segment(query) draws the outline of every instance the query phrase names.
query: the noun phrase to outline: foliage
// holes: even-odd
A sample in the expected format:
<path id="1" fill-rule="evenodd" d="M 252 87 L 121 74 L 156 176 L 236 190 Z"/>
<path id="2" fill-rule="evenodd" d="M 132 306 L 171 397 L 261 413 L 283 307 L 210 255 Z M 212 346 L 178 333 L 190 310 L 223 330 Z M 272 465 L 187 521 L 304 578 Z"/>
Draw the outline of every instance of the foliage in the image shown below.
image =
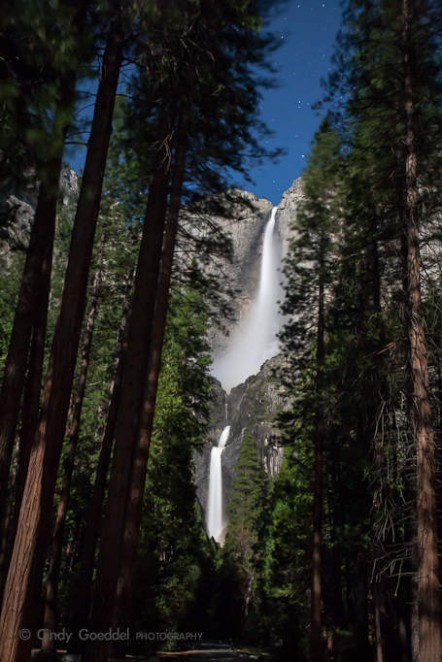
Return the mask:
<path id="1" fill-rule="evenodd" d="M 242 616 L 242 635 L 256 640 L 259 634 L 257 627 L 257 620 L 260 609 L 260 578 L 263 560 L 262 547 L 262 536 L 267 514 L 266 510 L 267 482 L 266 477 L 254 438 L 249 432 L 245 432 L 234 473 L 232 489 L 228 510 L 228 525 L 225 543 L 223 550 L 224 563 L 231 563 L 236 569 L 238 589 L 240 596 Z"/>
<path id="2" fill-rule="evenodd" d="M 372 659 L 372 643 L 369 636 L 369 609 L 385 609 L 389 620 L 380 624 L 376 639 L 388 659 L 407 659 L 399 632 L 401 619 L 406 622 L 412 637 L 412 617 L 407 604 L 412 590 L 407 575 L 414 572 L 413 532 L 416 525 L 415 484 L 416 459 L 412 436 L 412 395 L 406 369 L 410 354 L 405 314 L 407 274 L 404 270 L 405 243 L 403 226 L 404 194 L 407 177 L 405 163 L 407 116 L 403 105 L 408 56 L 412 61 L 415 99 L 419 99 L 415 114 L 415 146 L 418 169 L 418 208 L 420 232 L 422 288 L 430 346 L 435 350 L 433 325 L 439 317 L 435 310 L 434 287 L 438 277 L 439 236 L 434 231 L 435 211 L 440 208 L 440 188 L 432 176 L 440 158 L 440 11 L 432 2 L 413 2 L 407 55 L 404 46 L 403 3 L 349 0 L 345 5 L 343 27 L 336 50 L 335 69 L 328 84 L 328 139 L 317 135 L 305 175 L 305 198 L 292 229 L 295 235 L 286 264 L 286 298 L 283 310 L 289 317 L 282 336 L 287 356 L 282 374 L 289 405 L 281 419 L 288 447 L 284 470 L 295 478 L 301 470 L 293 461 L 294 453 L 306 459 L 315 427 L 315 414 L 319 406 L 326 435 L 322 581 L 324 624 L 334 655 L 339 659 Z M 325 285 L 325 352 L 319 393 L 316 373 L 318 282 Z M 308 522 L 304 540 L 294 542 L 296 550 L 309 550 L 295 561 L 310 574 Z M 302 628 L 309 622 L 308 601 L 298 601 L 293 619 Z M 293 504 L 288 510 L 295 516 L 288 531 L 295 530 L 306 516 Z M 279 548 L 271 544 L 267 569 L 278 568 Z M 267 570 L 268 595 L 277 596 L 277 580 Z M 277 501 L 273 504 L 273 522 L 278 521 L 287 506 Z M 335 146 L 330 169 L 323 148 L 331 139 Z M 312 457 L 305 464 L 305 482 L 312 485 Z M 436 370 L 430 367 L 430 379 L 437 390 Z M 375 592 L 375 605 L 370 604 L 370 591 Z M 438 350 L 430 359 L 438 364 Z M 317 174 L 318 156 L 323 166 Z M 429 251 L 426 237 L 432 237 Z"/>
<path id="3" fill-rule="evenodd" d="M 272 484 L 269 497 L 271 512 L 271 520 L 265 540 L 265 556 L 263 572 L 264 594 L 264 617 L 270 643 L 280 652 L 282 659 L 292 656 L 300 657 L 306 646 L 303 634 L 308 625 L 308 598 L 310 579 L 307 569 L 309 564 L 309 546 L 307 540 L 311 519 L 312 493 L 305 487 L 311 483 L 312 450 L 311 445 L 298 438 L 296 445 L 292 448 L 285 449 L 281 471 Z"/>
<path id="4" fill-rule="evenodd" d="M 18 253 L 14 253 L 7 261 L 5 256 L 0 256 L 1 265 L 0 278 L 0 374 L 3 374 L 4 364 L 8 349 L 8 344 L 13 322 L 13 316 L 18 286 L 22 271 L 24 259 L 22 254 Z"/>
<path id="5" fill-rule="evenodd" d="M 137 623 L 152 630 L 152 623 L 161 630 L 170 629 L 176 631 L 190 630 L 200 631 L 202 626 L 200 615 L 205 608 L 204 585 L 211 567 L 211 554 L 203 528 L 192 477 L 192 456 L 201 443 L 207 427 L 208 409 L 211 393 L 211 382 L 208 375 L 209 355 L 205 339 L 207 315 L 202 291 L 197 272 L 188 285 L 174 288 L 168 322 L 156 409 L 154 435 L 148 472 L 148 489 L 146 494 L 145 513 L 141 531 L 141 550 L 137 574 L 144 581 L 136 580 L 142 590 L 137 592 Z"/>

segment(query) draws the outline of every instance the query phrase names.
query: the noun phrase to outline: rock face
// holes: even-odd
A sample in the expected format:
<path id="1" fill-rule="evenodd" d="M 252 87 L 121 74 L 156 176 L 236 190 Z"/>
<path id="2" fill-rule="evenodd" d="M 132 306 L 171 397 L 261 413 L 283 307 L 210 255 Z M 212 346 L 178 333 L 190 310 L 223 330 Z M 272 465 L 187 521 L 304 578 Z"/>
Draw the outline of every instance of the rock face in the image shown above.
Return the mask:
<path id="1" fill-rule="evenodd" d="M 280 233 L 282 241 L 282 251 L 283 259 L 287 255 L 290 237 L 293 236 L 293 230 L 292 225 L 295 219 L 299 205 L 304 198 L 303 183 L 301 178 L 297 178 L 287 191 L 283 195 L 281 201 L 278 206 L 278 213 L 277 217 L 280 229 Z"/>
<path id="2" fill-rule="evenodd" d="M 225 234 L 231 238 L 232 244 L 232 260 L 224 259 L 220 261 L 217 267 L 218 273 L 223 280 L 225 286 L 233 292 L 233 296 L 230 302 L 233 314 L 231 320 L 223 319 L 222 330 L 219 325 L 213 324 L 209 332 L 209 343 L 215 353 L 223 350 L 229 342 L 229 337 L 237 321 L 245 314 L 256 291 L 258 283 L 263 231 L 272 209 L 272 203 L 265 199 L 260 199 L 250 193 L 236 191 L 232 194 L 238 196 L 239 200 L 237 204 L 232 204 L 230 217 L 226 218 L 219 217 L 214 219 Z M 247 206 L 241 203 L 241 199 L 246 200 Z"/>
<path id="3" fill-rule="evenodd" d="M 278 473 L 282 456 L 279 434 L 273 419 L 281 409 L 282 403 L 278 385 L 274 383 L 273 372 L 279 359 L 275 358 L 266 362 L 258 375 L 253 376 L 227 394 L 217 381 L 215 388 L 215 398 L 212 410 L 212 425 L 207 442 L 200 453 L 195 454 L 194 461 L 197 495 L 202 508 L 206 509 L 208 498 L 208 491 L 210 456 L 212 446 L 217 444 L 222 431 L 227 424 L 231 425 L 230 435 L 222 455 L 223 479 L 223 494 L 226 509 L 230 497 L 234 473 L 245 432 L 250 432 L 256 441 L 260 459 L 267 474 L 273 476 Z"/>
<path id="4" fill-rule="evenodd" d="M 282 455 L 279 434 L 275 424 L 275 416 L 283 405 L 279 388 L 273 376 L 274 369 L 282 358 L 276 357 L 264 363 L 258 375 L 251 376 L 242 384 L 236 387 L 228 395 L 216 381 L 210 433 L 202 451 L 194 457 L 197 496 L 204 511 L 207 506 L 210 456 L 212 446 L 217 444 L 221 433 L 226 425 L 231 425 L 229 440 L 222 454 L 224 506 L 226 510 L 230 496 L 235 469 L 245 432 L 250 432 L 255 439 L 263 466 L 268 475 L 273 476 L 279 471 Z M 263 232 L 272 208 L 271 203 L 244 193 L 253 204 L 256 211 L 244 210 L 235 218 L 224 221 L 226 230 L 231 233 L 234 254 L 232 264 L 225 267 L 238 295 L 234 303 L 238 320 L 256 294 L 260 270 Z M 303 194 L 302 181 L 298 178 L 283 195 L 276 217 L 276 229 L 281 240 L 283 258 L 287 253 L 293 224 Z M 212 330 L 210 337 L 211 345 L 215 352 L 229 344 L 230 338 Z M 229 332 L 235 328 L 231 322 Z"/>
<path id="5" fill-rule="evenodd" d="M 32 173 L 28 173 L 22 182 L 14 184 L 8 181 L 2 184 L 0 191 L 0 255 L 8 257 L 10 252 L 18 250 L 26 250 L 28 243 L 35 210 L 37 202 L 37 193 L 35 179 Z"/>
<path id="6" fill-rule="evenodd" d="M 230 218 L 216 218 L 215 220 L 232 240 L 233 255 L 231 261 L 223 260 L 221 267 L 223 276 L 228 282 L 234 294 L 234 299 L 231 303 L 233 308 L 233 321 L 223 321 L 223 333 L 214 324 L 209 333 L 209 341 L 212 348 L 215 353 L 223 350 L 229 342 L 229 338 L 236 323 L 246 312 L 256 293 L 258 285 L 262 252 L 262 242 L 264 229 L 272 209 L 272 203 L 265 199 L 260 199 L 249 192 L 235 192 L 241 198 L 247 201 L 248 206 L 238 204 L 233 206 Z M 283 259 L 287 253 L 292 222 L 296 215 L 296 211 L 303 196 L 302 180 L 298 178 L 284 194 L 278 206 L 278 211 L 276 215 L 276 231 L 281 241 Z"/>
<path id="7" fill-rule="evenodd" d="M 5 197 L 0 199 L 0 254 L 7 255 L 9 251 L 22 250 L 26 249 L 28 243 L 35 210 L 35 200 L 31 204 L 11 193 Z"/>
<path id="8" fill-rule="evenodd" d="M 37 194 L 36 183 L 31 176 L 29 185 L 22 184 L 19 188 L 0 190 L 0 255 L 7 262 L 11 252 L 27 249 L 37 201 Z M 78 177 L 70 167 L 64 165 L 60 178 L 60 200 L 62 205 L 66 207 L 75 199 L 78 193 Z"/>

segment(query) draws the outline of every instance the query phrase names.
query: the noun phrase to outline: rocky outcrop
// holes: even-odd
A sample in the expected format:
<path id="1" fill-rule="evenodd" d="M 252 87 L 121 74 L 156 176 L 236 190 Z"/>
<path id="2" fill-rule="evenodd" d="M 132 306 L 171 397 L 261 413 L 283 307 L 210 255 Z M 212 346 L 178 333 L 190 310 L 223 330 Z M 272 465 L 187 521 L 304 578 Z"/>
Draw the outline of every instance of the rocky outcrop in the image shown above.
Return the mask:
<path id="1" fill-rule="evenodd" d="M 209 343 L 215 354 L 223 350 L 228 343 L 232 331 L 236 323 L 245 314 L 256 291 L 259 278 L 259 268 L 262 249 L 262 238 L 265 225 L 270 215 L 272 208 L 271 202 L 265 199 L 260 199 L 250 193 L 236 190 L 228 193 L 234 201 L 229 207 L 228 215 L 214 217 L 213 221 L 232 242 L 231 256 L 219 259 L 209 267 L 211 274 L 217 277 L 222 285 L 224 291 L 229 292 L 229 306 L 231 310 L 230 318 L 224 317 L 221 322 L 214 317 L 212 326 L 209 331 Z"/>
<path id="2" fill-rule="evenodd" d="M 10 194 L 0 199 L 0 254 L 6 256 L 10 251 L 23 250 L 27 248 L 28 243 L 35 210 L 35 201 L 31 204 L 13 194 Z"/>
<path id="3" fill-rule="evenodd" d="M 19 250 L 26 250 L 28 244 L 37 201 L 37 184 L 31 175 L 28 184 L 22 184 L 13 188 L 9 188 L 0 191 L 0 255 L 7 263 L 11 252 Z M 75 172 L 68 166 L 64 166 L 61 173 L 59 194 L 61 203 L 65 208 L 74 201 L 78 193 L 78 178 Z"/>
<path id="4" fill-rule="evenodd" d="M 278 207 L 277 222 L 278 220 L 280 234 L 282 241 L 282 253 L 283 259 L 287 255 L 290 237 L 293 237 L 294 233 L 293 223 L 294 223 L 299 206 L 304 197 L 302 178 L 297 178 L 290 187 L 283 195 Z"/>
<path id="5" fill-rule="evenodd" d="M 60 188 L 59 192 L 62 205 L 66 207 L 77 198 L 79 189 L 79 179 L 75 171 L 71 168 L 67 166 L 63 166 L 59 184 Z"/>
<path id="6" fill-rule="evenodd" d="M 255 439 L 260 459 L 264 469 L 270 477 L 278 473 L 282 456 L 279 433 L 275 423 L 276 416 L 283 406 L 280 389 L 277 381 L 274 377 L 274 371 L 280 359 L 274 358 L 265 363 L 258 375 L 253 376 L 227 394 L 217 381 L 215 385 L 215 397 L 212 409 L 211 426 L 207 441 L 201 452 L 194 454 L 194 474 L 198 498 L 203 509 L 207 506 L 210 456 L 212 446 L 217 444 L 222 431 L 227 424 L 231 426 L 230 435 L 222 455 L 223 475 L 223 490 L 226 509 L 228 504 L 236 465 L 245 433 L 250 432 Z"/>
<path id="7" fill-rule="evenodd" d="M 259 281 L 260 265 L 262 253 L 262 242 L 264 229 L 272 209 L 272 203 L 265 199 L 261 199 L 248 192 L 236 191 L 230 193 L 238 198 L 238 202 L 231 205 L 229 215 L 225 217 L 217 217 L 213 219 L 232 241 L 232 260 L 224 259 L 217 263 L 216 269 L 224 284 L 228 286 L 233 294 L 231 303 L 233 311 L 232 320 L 223 319 L 223 324 L 213 324 L 209 333 L 209 342 L 215 354 L 222 351 L 226 346 L 236 324 L 246 313 L 251 301 L 256 293 Z M 299 204 L 303 197 L 302 179 L 298 178 L 284 194 L 278 206 L 275 229 L 281 240 L 283 259 L 287 253 L 290 235 L 293 235 L 293 224 Z M 283 276 L 281 271 L 281 282 Z"/>
<path id="8" fill-rule="evenodd" d="M 19 250 L 26 250 L 28 243 L 37 201 L 37 191 L 35 179 L 33 173 L 29 171 L 20 182 L 16 182 L 8 180 L 2 183 L 0 190 L 0 256 L 8 257 L 10 253 Z"/>

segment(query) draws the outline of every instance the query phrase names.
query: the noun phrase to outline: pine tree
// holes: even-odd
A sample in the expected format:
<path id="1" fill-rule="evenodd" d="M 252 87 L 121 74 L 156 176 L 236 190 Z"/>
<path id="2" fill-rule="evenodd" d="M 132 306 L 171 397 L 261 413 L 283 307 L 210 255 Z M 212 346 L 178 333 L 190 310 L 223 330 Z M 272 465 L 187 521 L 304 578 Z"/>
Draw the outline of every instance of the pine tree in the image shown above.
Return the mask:
<path id="1" fill-rule="evenodd" d="M 59 184 L 66 131 L 72 119 L 78 58 L 87 58 L 88 52 L 84 43 L 83 31 L 86 20 L 87 3 L 83 3 L 74 11 L 60 11 L 57 15 L 60 29 L 51 34 L 51 24 L 55 20 L 53 12 L 35 8 L 32 21 L 27 9 L 20 17 L 13 12 L 6 23 L 5 36 L 12 42 L 15 59 L 8 53 L 5 58 L 6 78 L 5 87 L 23 89 L 23 98 L 28 106 L 28 123 L 19 129 L 33 145 L 29 158 L 39 182 L 39 192 L 8 350 L 0 400 L 0 519 L 3 530 L 5 524 L 3 518 L 6 508 L 8 480 L 16 427 L 28 368 L 28 382 L 26 404 L 31 412 L 37 410 L 40 391 L 47 315 Z M 20 41 L 20 37 L 34 44 L 36 61 L 28 62 L 29 56 Z M 38 92 L 32 72 L 40 79 L 39 84 L 46 87 L 45 96 Z M 65 29 L 62 44 L 59 30 Z M 15 35 L 18 26 L 22 35 Z M 27 424 L 32 426 L 33 416 Z"/>
<path id="2" fill-rule="evenodd" d="M 49 372 L 43 397 L 42 414 L 35 444 L 32 453 L 24 493 L 19 523 L 6 584 L 2 610 L 2 642 L 0 646 L 2 660 L 14 661 L 20 647 L 24 649 L 30 645 L 17 640 L 16 633 L 27 616 L 25 612 L 27 602 L 30 610 L 39 586 L 50 529 L 50 515 L 67 413 L 84 308 L 88 272 L 99 205 L 117 83 L 122 55 L 122 40 L 119 26 L 110 33 L 104 59 L 103 78 L 100 82 L 82 184 L 73 231 L 69 264 L 67 270 L 61 311 L 53 346 Z"/>
<path id="3" fill-rule="evenodd" d="M 324 449 L 329 433 L 327 429 L 327 399 L 325 378 L 326 346 L 326 299 L 332 282 L 333 243 L 338 242 L 339 228 L 336 222 L 338 218 L 333 208 L 339 169 L 340 141 L 326 119 L 316 137 L 304 179 L 304 201 L 294 227 L 297 237 L 293 242 L 285 268 L 287 283 L 283 311 L 291 316 L 283 331 L 283 338 L 286 348 L 291 354 L 290 368 L 285 370 L 285 378 L 293 394 L 304 361 L 310 359 L 304 366 L 311 373 L 311 398 L 314 414 L 310 424 L 314 451 L 313 486 L 312 579 L 311 602 L 311 660 L 320 660 L 323 656 L 322 629 L 323 577 L 323 523 L 325 466 Z"/>
<path id="4" fill-rule="evenodd" d="M 347 2 L 337 61 L 338 67 L 331 82 L 331 91 L 339 90 L 342 106 L 336 116 L 338 128 L 348 151 L 350 175 L 343 210 L 349 252 L 339 278 L 345 283 L 366 281 L 370 295 L 366 306 L 362 287 L 359 296 L 356 288 L 353 309 L 347 294 L 337 302 L 336 312 L 362 333 L 362 340 L 352 343 L 356 354 L 353 365 L 358 386 L 345 409 L 345 421 L 353 424 L 362 448 L 370 449 L 374 460 L 371 470 L 375 486 L 373 498 L 377 515 L 374 550 L 378 544 L 391 569 L 396 563 L 400 573 L 405 558 L 412 569 L 414 553 L 410 549 L 413 533 L 411 523 L 415 513 L 420 531 L 422 493 L 429 499 L 435 523 L 434 477 L 428 395 L 429 383 L 421 302 L 423 232 L 431 217 L 431 210 L 438 206 L 438 193 L 433 181 L 439 158 L 436 145 L 440 142 L 440 115 L 434 104 L 441 94 L 437 73 L 437 35 L 440 28 L 440 14 L 433 3 L 423 3 Z M 439 657 L 438 625 L 430 635 L 427 607 L 435 614 L 430 622 L 439 623 L 437 582 L 431 572 L 420 572 L 426 561 L 434 568 L 436 526 L 432 525 L 431 544 L 420 544 L 416 570 L 418 586 L 424 577 L 433 578 L 433 588 L 418 588 L 417 593 L 427 591 L 426 598 L 418 597 L 419 629 L 429 627 L 419 644 L 415 638 L 414 647 L 425 660 Z M 404 607 L 388 595 L 389 589 L 386 582 L 375 590 L 392 620 L 403 621 Z M 411 507 L 414 489 L 402 483 L 401 473 L 405 467 L 409 470 L 413 447 L 417 447 L 417 507 Z M 380 627 L 377 656 L 392 649 L 393 637 Z M 419 462 L 421 444 L 429 443 L 428 464 Z M 398 641 L 395 655 L 404 655 L 408 644 Z M 402 300 L 405 316 L 397 315 L 397 300 Z M 408 367 L 408 378 L 401 377 L 405 362 Z M 405 408 L 401 397 L 403 390 L 408 394 Z M 413 639 L 414 626 L 412 622 L 408 627 Z M 404 494 L 409 509 L 403 511 Z M 401 586 L 408 581 L 399 575 Z M 380 526 L 381 512 L 386 518 Z"/>
<path id="5" fill-rule="evenodd" d="M 311 581 L 309 550 L 306 537 L 311 529 L 312 491 L 304 488 L 311 482 L 313 454 L 311 440 L 298 438 L 297 443 L 291 447 L 285 447 L 280 473 L 270 486 L 269 497 L 271 516 L 265 542 L 265 556 L 263 570 L 264 596 L 264 619 L 270 644 L 281 651 L 281 656 L 286 659 L 306 658 L 309 643 L 304 640 L 310 618 L 308 599 Z"/>
<path id="6" fill-rule="evenodd" d="M 428 6 L 426 2 L 402 0 L 402 41 L 404 89 L 404 113 L 405 125 L 403 154 L 401 160 L 404 184 L 401 217 L 405 298 L 405 320 L 409 346 L 409 376 L 411 388 L 411 420 L 417 455 L 417 562 L 417 600 L 419 612 L 419 659 L 431 662 L 440 659 L 442 652 L 441 610 L 438 572 L 437 517 L 435 486 L 434 445 L 434 428 L 430 403 L 427 349 L 422 312 L 421 277 L 421 260 L 420 255 L 422 212 L 419 207 L 418 192 L 418 174 L 420 165 L 417 124 L 422 114 L 417 105 L 418 96 L 422 83 L 418 64 L 419 50 L 422 45 L 422 21 L 428 18 Z"/>
<path id="7" fill-rule="evenodd" d="M 228 525 L 225 544 L 223 552 L 234 564 L 237 568 L 241 592 L 243 624 L 244 631 L 251 633 L 256 625 L 252 620 L 258 609 L 258 578 L 261 569 L 260 546 L 260 534 L 265 510 L 266 486 L 266 478 L 259 455 L 255 440 L 250 433 L 246 432 L 243 439 L 238 460 L 235 467 L 230 501 L 228 507 Z"/>
<path id="8" fill-rule="evenodd" d="M 58 606 L 58 588 L 60 576 L 63 542 L 73 473 L 80 433 L 80 424 L 90 364 L 91 347 L 98 306 L 102 274 L 97 269 L 92 287 L 90 307 L 87 315 L 80 355 L 80 370 L 76 393 L 71 404 L 71 414 L 68 432 L 68 442 L 60 497 L 58 503 L 49 557 L 49 562 L 45 588 L 44 636 L 42 640 L 42 649 L 54 651 L 55 641 L 49 634 L 56 631 Z"/>
<path id="9" fill-rule="evenodd" d="M 201 628 L 201 612 L 198 606 L 200 586 L 203 579 L 201 566 L 208 553 L 201 519 L 197 514 L 195 488 L 192 478 L 192 455 L 200 445 L 207 427 L 211 387 L 208 369 L 210 359 L 205 338 L 207 319 L 207 306 L 204 300 L 205 287 L 196 268 L 187 285 L 175 285 L 172 290 L 157 402 L 148 476 L 149 487 L 144 496 L 145 510 L 140 533 L 140 552 L 136 567 L 134 621 L 143 629 L 155 623 L 158 628 L 181 630 L 194 624 L 197 629 Z M 147 577 L 147 585 L 138 581 L 136 577 Z"/>

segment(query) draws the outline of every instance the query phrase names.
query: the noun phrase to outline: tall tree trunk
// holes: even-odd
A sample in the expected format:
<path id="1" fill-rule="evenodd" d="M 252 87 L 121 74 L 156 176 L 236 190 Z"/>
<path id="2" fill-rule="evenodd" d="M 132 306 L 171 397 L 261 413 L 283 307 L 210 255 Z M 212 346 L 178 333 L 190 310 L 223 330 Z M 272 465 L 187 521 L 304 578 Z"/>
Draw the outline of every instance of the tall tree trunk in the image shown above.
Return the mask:
<path id="1" fill-rule="evenodd" d="M 418 579 L 417 574 L 411 578 L 411 597 L 410 624 L 411 662 L 422 662 L 420 659 L 420 629 L 419 606 L 417 597 L 418 591 Z"/>
<path id="2" fill-rule="evenodd" d="M 117 586 L 114 620 L 116 625 L 123 625 L 125 617 L 131 615 L 133 570 L 135 563 L 139 530 L 141 522 L 143 501 L 147 468 L 153 425 L 162 351 L 166 327 L 173 262 L 178 226 L 185 169 L 186 142 L 184 129 L 182 126 L 178 134 L 170 201 L 167 218 L 155 308 L 155 313 L 151 335 L 147 376 L 145 385 L 138 440 L 133 462 L 131 481 L 128 497 L 122 548 L 122 558 L 120 574 Z"/>
<path id="3" fill-rule="evenodd" d="M 405 240 L 404 266 L 406 289 L 405 294 L 406 320 L 409 348 L 409 372 L 412 389 L 411 419 L 417 454 L 417 551 L 418 557 L 417 580 L 417 599 L 419 614 L 419 662 L 439 662 L 442 658 L 441 618 L 438 567 L 437 532 L 437 512 L 435 488 L 434 437 L 429 392 L 429 377 L 426 342 L 422 314 L 420 268 L 420 239 L 417 180 L 417 160 L 415 131 L 416 123 L 416 101 L 414 97 L 415 71 L 415 56 L 411 33 L 413 16 L 416 21 L 417 8 L 412 0 L 402 0 L 404 85 L 405 98 L 404 108 L 406 127 L 404 168 L 405 172 L 405 185 L 402 218 L 402 230 Z"/>
<path id="4" fill-rule="evenodd" d="M 375 579 L 372 586 L 374 609 L 375 648 L 375 662 L 384 662 L 384 641 L 382 624 L 382 620 L 385 609 L 384 602 L 383 589 Z"/>
<path id="5" fill-rule="evenodd" d="M 3 523 L 8 495 L 9 473 L 15 434 L 24 385 L 33 325 L 40 313 L 39 308 L 44 309 L 45 317 L 48 304 L 48 291 L 45 284 L 50 281 L 59 181 L 61 168 L 63 145 L 63 138 L 54 134 L 54 138 L 60 142 L 59 153 L 44 169 L 31 234 L 9 346 L 0 400 L 0 523 Z M 46 296 L 40 295 L 44 289 Z"/>
<path id="6" fill-rule="evenodd" d="M 127 326 L 129 314 L 129 303 L 130 293 L 124 309 L 122 325 L 120 330 L 119 349 L 115 367 L 115 376 L 110 389 L 110 396 L 105 428 L 103 435 L 97 467 L 93 493 L 86 519 L 86 526 L 80 554 L 80 562 L 79 579 L 74 594 L 72 618 L 72 628 L 74 636 L 70 646 L 70 652 L 79 651 L 82 647 L 77 636 L 79 630 L 88 624 L 90 610 L 94 567 L 97 543 L 100 533 L 100 524 L 113 445 L 118 405 L 121 395 L 121 383 L 127 349 Z M 130 286 L 133 281 L 133 275 L 130 279 Z"/>
<path id="7" fill-rule="evenodd" d="M 58 589 L 65 525 L 75 459 L 79 436 L 81 416 L 90 362 L 90 354 L 95 321 L 98 308 L 99 293 L 101 274 L 98 268 L 94 278 L 90 308 L 87 318 L 81 354 L 80 371 L 76 396 L 73 405 L 72 418 L 70 426 L 66 462 L 65 462 L 63 482 L 55 520 L 46 585 L 44 621 L 44 634 L 42 642 L 42 648 L 48 650 L 54 650 L 55 642 L 51 634 L 56 631 L 57 621 L 57 611 Z"/>
<path id="8" fill-rule="evenodd" d="M 22 410 L 22 426 L 19 439 L 18 464 L 16 477 L 14 513 L 14 537 L 18 519 L 32 445 L 37 430 L 42 382 L 46 332 L 48 307 L 43 305 L 40 309 L 40 318 L 33 328 L 28 372 L 24 394 Z M 50 281 L 50 272 L 45 275 L 45 298 L 49 299 Z"/>
<path id="9" fill-rule="evenodd" d="M 323 515 L 323 498 L 324 464 L 323 437 L 324 433 L 322 404 L 323 392 L 322 394 L 323 382 L 322 376 L 325 356 L 324 336 L 325 330 L 324 301 L 324 263 L 325 255 L 324 240 L 321 236 L 319 274 L 316 355 L 316 405 L 317 409 L 315 417 L 314 442 L 314 472 L 313 495 L 313 529 L 312 552 L 311 615 L 310 656 L 311 662 L 321 662 L 324 658 L 324 648 L 322 636 L 322 553 L 323 537 L 322 533 Z"/>
<path id="10" fill-rule="evenodd" d="M 29 656 L 30 642 L 21 642 L 16 635 L 26 620 L 25 608 L 34 609 L 35 605 L 29 605 L 28 599 L 33 593 L 32 583 L 40 585 L 45 553 L 50 533 L 51 513 L 58 466 L 65 429 L 77 353 L 85 305 L 87 283 L 96 224 L 99 210 L 106 159 L 111 131 L 114 103 L 122 56 L 122 38 L 113 31 L 109 38 L 104 57 L 102 75 L 98 91 L 81 190 L 74 224 L 69 258 L 59 318 L 53 342 L 49 372 L 45 388 L 40 425 L 32 451 L 20 514 L 20 518 L 4 594 L 0 630 L 0 659 L 4 662 L 19 662 Z"/>
<path id="11" fill-rule="evenodd" d="M 22 406 L 22 423 L 19 438 L 17 469 L 15 480 L 15 488 L 13 512 L 6 536 L 7 544 L 5 563 L 4 567 L 7 569 L 15 536 L 32 445 L 35 438 L 37 428 L 42 384 L 44 358 L 52 265 L 52 243 L 48 242 L 47 251 L 42 262 L 40 276 L 40 282 L 38 286 L 38 299 L 34 317 L 30 353 Z M 61 169 L 61 159 L 58 168 Z"/>
<path id="12" fill-rule="evenodd" d="M 49 298 L 52 260 L 52 247 L 48 247 L 48 252 L 41 266 L 39 293 L 32 333 L 29 361 L 24 391 L 21 417 L 22 423 L 19 438 L 17 469 L 14 484 L 14 500 L 12 506 L 12 515 L 5 527 L 5 532 L 2 543 L 5 547 L 1 559 L 2 575 L 5 579 L 8 568 L 15 536 L 32 445 L 37 430 L 42 381 Z"/>
<path id="13" fill-rule="evenodd" d="M 137 266 L 128 332 L 128 345 L 117 417 L 114 450 L 110 477 L 107 510 L 103 524 L 92 612 L 92 626 L 99 631 L 104 630 L 112 624 L 116 585 L 120 569 L 122 548 L 122 533 L 124 528 L 126 504 L 131 477 L 132 462 L 138 434 L 144 384 L 146 376 L 150 342 L 167 206 L 169 182 L 169 133 L 165 128 L 167 122 L 162 122 L 163 141 L 157 148 L 155 173 L 150 187 L 143 227 L 143 232 Z M 108 644 L 104 641 L 89 642 L 85 654 L 85 661 L 106 660 Z"/>

